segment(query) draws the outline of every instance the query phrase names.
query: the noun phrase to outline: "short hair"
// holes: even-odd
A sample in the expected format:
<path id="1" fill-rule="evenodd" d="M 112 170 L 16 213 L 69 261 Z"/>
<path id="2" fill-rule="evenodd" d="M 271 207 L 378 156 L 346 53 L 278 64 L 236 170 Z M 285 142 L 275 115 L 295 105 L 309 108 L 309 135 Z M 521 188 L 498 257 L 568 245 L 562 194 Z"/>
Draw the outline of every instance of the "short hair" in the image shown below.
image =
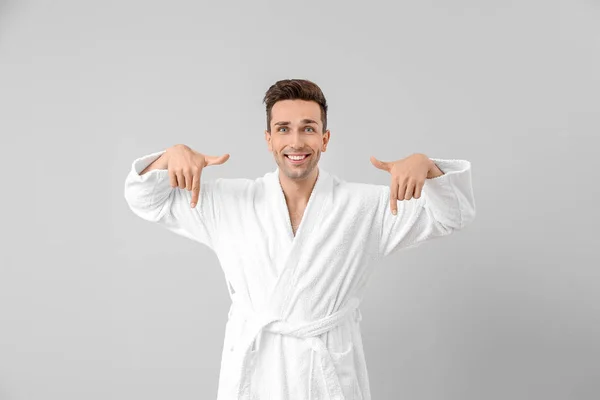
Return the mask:
<path id="1" fill-rule="evenodd" d="M 314 101 L 320 106 L 321 112 L 321 119 L 323 126 L 323 134 L 327 128 L 327 112 L 328 106 L 324 94 L 318 85 L 311 81 L 303 79 L 286 79 L 284 80 L 279 80 L 268 89 L 264 97 L 263 101 L 266 105 L 267 131 L 270 132 L 270 124 L 272 116 L 272 109 L 275 103 L 282 100 L 293 100 L 298 99 L 308 101 Z"/>

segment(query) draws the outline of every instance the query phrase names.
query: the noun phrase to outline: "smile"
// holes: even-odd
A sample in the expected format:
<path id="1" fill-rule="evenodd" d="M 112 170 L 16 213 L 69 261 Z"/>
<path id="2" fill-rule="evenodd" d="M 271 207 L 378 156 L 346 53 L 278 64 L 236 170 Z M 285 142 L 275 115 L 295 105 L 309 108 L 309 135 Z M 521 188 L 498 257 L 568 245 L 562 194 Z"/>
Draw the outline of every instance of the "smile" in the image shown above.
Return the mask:
<path id="1" fill-rule="evenodd" d="M 310 155 L 309 153 L 308 155 L 296 156 L 285 155 L 285 156 L 291 164 L 298 165 L 296 164 L 301 164 L 307 159 L 311 156 Z"/>

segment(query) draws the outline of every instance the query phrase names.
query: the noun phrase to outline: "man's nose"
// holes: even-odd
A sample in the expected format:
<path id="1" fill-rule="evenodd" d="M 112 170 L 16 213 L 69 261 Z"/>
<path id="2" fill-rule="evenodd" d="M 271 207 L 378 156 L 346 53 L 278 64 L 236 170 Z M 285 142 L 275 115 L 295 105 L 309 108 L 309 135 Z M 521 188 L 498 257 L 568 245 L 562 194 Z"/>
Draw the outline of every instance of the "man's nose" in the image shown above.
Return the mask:
<path id="1" fill-rule="evenodd" d="M 291 144 L 293 148 L 299 149 L 303 147 L 302 138 L 301 132 L 300 132 L 297 130 L 296 130 L 291 133 Z"/>

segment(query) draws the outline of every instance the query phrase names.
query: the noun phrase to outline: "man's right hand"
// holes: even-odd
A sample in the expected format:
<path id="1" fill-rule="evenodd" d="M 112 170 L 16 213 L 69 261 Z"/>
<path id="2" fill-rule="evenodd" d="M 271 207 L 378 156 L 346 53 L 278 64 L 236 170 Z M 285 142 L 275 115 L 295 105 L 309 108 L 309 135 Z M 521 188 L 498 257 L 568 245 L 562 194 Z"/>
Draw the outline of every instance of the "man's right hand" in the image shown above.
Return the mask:
<path id="1" fill-rule="evenodd" d="M 174 189 L 176 187 L 193 191 L 192 192 L 191 208 L 195 208 L 199 198 L 201 174 L 204 167 L 214 165 L 221 165 L 229 159 L 229 154 L 225 154 L 219 157 L 206 155 L 195 151 L 186 145 L 179 144 L 166 149 L 167 161 L 167 167 L 171 185 Z"/>

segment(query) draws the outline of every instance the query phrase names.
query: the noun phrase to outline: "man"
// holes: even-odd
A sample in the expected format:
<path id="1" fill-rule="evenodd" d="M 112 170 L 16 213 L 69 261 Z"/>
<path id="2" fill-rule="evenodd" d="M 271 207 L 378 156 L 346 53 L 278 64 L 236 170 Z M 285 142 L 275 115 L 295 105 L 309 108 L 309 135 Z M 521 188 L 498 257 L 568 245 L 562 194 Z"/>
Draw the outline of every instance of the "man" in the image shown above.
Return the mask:
<path id="1" fill-rule="evenodd" d="M 358 307 L 374 267 L 382 258 L 400 249 L 417 246 L 427 240 L 447 235 L 466 226 L 475 218 L 475 205 L 471 183 L 471 164 L 465 160 L 430 159 L 420 152 L 390 163 L 371 158 L 374 166 L 391 174 L 390 186 L 347 182 L 318 167 L 320 156 L 329 144 L 330 132 L 327 128 L 327 103 L 319 87 L 308 80 L 281 80 L 270 86 L 264 98 L 267 114 L 266 142 L 277 163 L 276 170 L 256 179 L 219 179 L 199 182 L 203 167 L 225 163 L 229 156 L 207 156 L 181 144 L 134 160 L 125 183 L 125 197 L 131 210 L 143 219 L 157 223 L 178 234 L 209 246 L 218 256 L 232 301 L 226 326 L 217 398 L 221 400 L 246 399 L 370 400 L 371 396 L 360 328 L 361 315 Z"/>

